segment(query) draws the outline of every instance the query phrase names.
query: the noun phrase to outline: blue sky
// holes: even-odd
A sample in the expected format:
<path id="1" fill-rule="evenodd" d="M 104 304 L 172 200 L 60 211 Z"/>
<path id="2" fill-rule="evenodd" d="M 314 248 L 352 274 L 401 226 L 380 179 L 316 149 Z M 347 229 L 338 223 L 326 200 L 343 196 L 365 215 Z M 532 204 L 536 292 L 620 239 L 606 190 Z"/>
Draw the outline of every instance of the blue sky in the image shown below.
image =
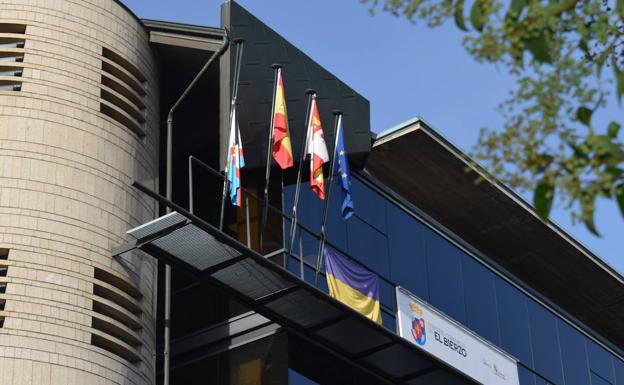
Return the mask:
<path id="1" fill-rule="evenodd" d="M 495 108 L 514 85 L 513 78 L 505 73 L 505 68 L 476 63 L 461 47 L 462 34 L 451 22 L 434 30 L 382 13 L 370 16 L 367 5 L 360 4 L 358 0 L 239 0 L 240 4 L 369 100 L 371 105 L 371 126 L 373 131 L 378 132 L 418 115 L 428 122 L 440 133 L 463 150 L 468 151 L 476 141 L 480 127 L 498 128 L 503 121 Z M 560 208 L 554 211 L 553 220 L 590 249 L 620 271 L 624 273 L 624 261 L 620 239 L 624 231 L 624 220 L 613 202 L 600 201 L 596 214 L 596 222 L 602 237 L 598 238 L 590 234 L 582 224 L 574 226 L 571 222 L 569 213 Z M 219 27 L 220 0 L 121 0 L 139 17 Z M 622 111 L 613 104 L 593 120 L 603 122 L 621 115 Z"/>

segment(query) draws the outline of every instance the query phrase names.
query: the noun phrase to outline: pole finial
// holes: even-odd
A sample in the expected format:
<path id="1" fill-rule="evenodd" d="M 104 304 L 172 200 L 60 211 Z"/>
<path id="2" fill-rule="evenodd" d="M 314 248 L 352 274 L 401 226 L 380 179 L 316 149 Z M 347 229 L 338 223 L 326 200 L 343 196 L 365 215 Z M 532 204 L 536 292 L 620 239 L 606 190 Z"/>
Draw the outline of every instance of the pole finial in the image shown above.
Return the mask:
<path id="1" fill-rule="evenodd" d="M 274 69 L 277 69 L 282 68 L 282 65 L 278 63 L 274 63 L 270 66 Z"/>
<path id="2" fill-rule="evenodd" d="M 333 115 L 335 116 L 339 115 L 343 115 L 343 112 L 341 110 L 335 109 L 337 110 L 333 110 Z"/>
<path id="3" fill-rule="evenodd" d="M 245 39 L 238 37 L 240 38 L 236 38 L 232 39 L 232 42 L 236 44 L 244 43 Z"/>
<path id="4" fill-rule="evenodd" d="M 310 88 L 309 88 L 305 90 L 305 92 L 307 95 L 316 94 L 316 91 L 314 89 Z"/>

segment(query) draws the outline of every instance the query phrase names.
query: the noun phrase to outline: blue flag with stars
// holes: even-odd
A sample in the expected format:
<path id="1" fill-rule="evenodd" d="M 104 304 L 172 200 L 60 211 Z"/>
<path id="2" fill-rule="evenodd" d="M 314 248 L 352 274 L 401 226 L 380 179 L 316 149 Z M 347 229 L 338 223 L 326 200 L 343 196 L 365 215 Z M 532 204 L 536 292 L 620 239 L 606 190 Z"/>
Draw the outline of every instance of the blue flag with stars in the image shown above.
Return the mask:
<path id="1" fill-rule="evenodd" d="M 337 132 L 338 137 L 337 142 L 336 150 L 338 173 L 339 176 L 343 200 L 342 205 L 342 215 L 345 220 L 350 218 L 354 212 L 354 205 L 351 188 L 349 164 L 348 165 L 347 153 L 345 149 L 342 125 L 342 117 L 339 117 Z"/>

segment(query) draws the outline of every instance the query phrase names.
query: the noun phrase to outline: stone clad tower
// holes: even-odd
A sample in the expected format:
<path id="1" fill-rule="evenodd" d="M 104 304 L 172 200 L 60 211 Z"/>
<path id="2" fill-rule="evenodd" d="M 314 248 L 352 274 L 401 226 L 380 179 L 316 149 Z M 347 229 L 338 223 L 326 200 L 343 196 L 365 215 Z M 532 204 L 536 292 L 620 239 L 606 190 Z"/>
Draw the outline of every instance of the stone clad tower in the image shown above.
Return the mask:
<path id="1" fill-rule="evenodd" d="M 150 182 L 157 188 L 159 130 L 158 113 L 158 91 L 155 62 L 144 26 L 125 7 L 113 0 L 5 0 L 0 3 L 0 384 L 29 385 L 154 384 L 155 358 L 156 264 L 149 258 L 134 254 L 112 260 L 111 247 L 124 243 L 126 230 L 155 217 L 155 203 L 129 186 L 134 179 Z"/>

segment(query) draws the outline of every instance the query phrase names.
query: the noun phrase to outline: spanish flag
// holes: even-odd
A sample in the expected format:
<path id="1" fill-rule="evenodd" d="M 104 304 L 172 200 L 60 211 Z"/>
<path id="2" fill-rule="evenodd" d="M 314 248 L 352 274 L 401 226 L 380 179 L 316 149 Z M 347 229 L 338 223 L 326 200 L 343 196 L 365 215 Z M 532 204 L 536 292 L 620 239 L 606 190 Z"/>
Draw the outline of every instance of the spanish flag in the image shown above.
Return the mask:
<path id="1" fill-rule="evenodd" d="M 293 166 L 293 161 L 291 141 L 288 126 L 288 121 L 285 98 L 283 83 L 280 68 L 278 68 L 277 80 L 274 104 L 273 119 L 273 144 L 272 151 L 274 159 L 282 169 L 285 169 Z"/>
<path id="2" fill-rule="evenodd" d="M 330 296 L 340 301 L 369 318 L 378 324 L 382 323 L 380 310 L 379 289 L 379 280 L 377 275 L 358 265 L 350 261 L 345 257 L 326 245 L 323 251 L 325 257 L 328 287 Z"/>
<path id="3" fill-rule="evenodd" d="M 324 185 L 323 164 L 329 160 L 329 157 L 322 128 L 316 101 L 316 97 L 313 97 L 311 104 L 310 119 L 308 129 L 308 135 L 309 141 L 307 145 L 308 153 L 311 157 L 310 166 L 310 186 L 313 192 L 321 199 L 325 199 Z"/>

